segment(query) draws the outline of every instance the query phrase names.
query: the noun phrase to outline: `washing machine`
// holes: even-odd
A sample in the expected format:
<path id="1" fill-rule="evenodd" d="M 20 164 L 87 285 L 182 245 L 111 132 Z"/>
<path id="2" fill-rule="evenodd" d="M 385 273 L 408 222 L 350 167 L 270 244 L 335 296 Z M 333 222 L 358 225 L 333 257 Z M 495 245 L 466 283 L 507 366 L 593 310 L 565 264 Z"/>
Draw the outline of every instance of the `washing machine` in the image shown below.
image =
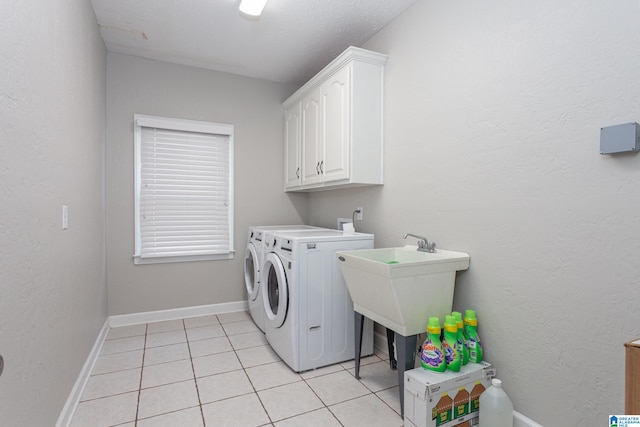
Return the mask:
<path id="1" fill-rule="evenodd" d="M 247 244 L 244 261 L 244 270 L 245 282 L 249 312 L 255 324 L 264 332 L 265 314 L 260 285 L 260 272 L 265 256 L 264 237 L 267 232 L 293 230 L 301 231 L 308 230 L 319 230 L 323 228 L 305 225 L 273 225 L 269 226 L 250 226 L 248 231 Z"/>
<path id="2" fill-rule="evenodd" d="M 266 234 L 265 240 L 266 256 L 261 273 L 261 280 L 265 317 L 265 329 L 266 339 L 274 350 L 294 371 L 299 372 L 349 360 L 354 358 L 354 315 L 353 304 L 337 262 L 336 252 L 346 250 L 371 249 L 375 246 L 373 234 L 357 233 L 347 234 L 337 230 L 327 229 L 307 232 L 281 231 Z M 368 319 L 364 326 L 362 355 L 373 354 L 373 322 Z"/>

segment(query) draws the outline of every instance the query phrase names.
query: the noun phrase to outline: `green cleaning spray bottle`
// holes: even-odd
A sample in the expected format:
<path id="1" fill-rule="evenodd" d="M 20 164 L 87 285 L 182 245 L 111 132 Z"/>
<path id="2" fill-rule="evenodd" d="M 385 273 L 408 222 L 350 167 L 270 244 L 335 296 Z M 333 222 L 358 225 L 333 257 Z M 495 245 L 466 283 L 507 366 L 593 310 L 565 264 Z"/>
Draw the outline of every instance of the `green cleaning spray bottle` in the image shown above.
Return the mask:
<path id="1" fill-rule="evenodd" d="M 446 360 L 444 355 L 440 338 L 441 330 L 438 317 L 430 317 L 427 326 L 427 336 L 422 346 L 421 357 L 421 366 L 425 369 L 443 373 L 446 369 Z"/>
<path id="2" fill-rule="evenodd" d="M 456 321 L 458 330 L 457 335 L 458 346 L 461 350 L 462 358 L 462 365 L 468 364 L 469 358 L 468 337 L 465 335 L 463 318 L 461 313 L 455 311 L 451 313 Z"/>
<path id="3" fill-rule="evenodd" d="M 478 321 L 474 310 L 466 310 L 464 320 L 464 327 L 469 337 L 468 345 L 469 351 L 469 361 L 473 363 L 480 363 L 483 358 L 483 354 L 481 342 L 477 330 Z"/>
<path id="4" fill-rule="evenodd" d="M 446 368 L 452 371 L 456 372 L 460 371 L 461 365 L 461 350 L 458 345 L 457 336 L 458 334 L 457 323 L 455 319 L 452 315 L 445 316 L 444 331 L 443 352 L 444 350 L 446 361 Z"/>

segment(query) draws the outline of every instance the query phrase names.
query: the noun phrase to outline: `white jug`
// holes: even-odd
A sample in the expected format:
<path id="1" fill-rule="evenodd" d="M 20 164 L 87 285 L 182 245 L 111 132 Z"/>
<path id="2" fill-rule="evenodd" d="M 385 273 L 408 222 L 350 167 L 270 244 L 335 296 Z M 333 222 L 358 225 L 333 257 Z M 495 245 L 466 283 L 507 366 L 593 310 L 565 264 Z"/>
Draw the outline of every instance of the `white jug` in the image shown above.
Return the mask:
<path id="1" fill-rule="evenodd" d="M 505 392 L 502 388 L 502 381 L 496 378 L 492 379 L 492 385 L 481 394 L 479 400 L 479 427 L 513 427 L 513 406 L 511 401 Z"/>

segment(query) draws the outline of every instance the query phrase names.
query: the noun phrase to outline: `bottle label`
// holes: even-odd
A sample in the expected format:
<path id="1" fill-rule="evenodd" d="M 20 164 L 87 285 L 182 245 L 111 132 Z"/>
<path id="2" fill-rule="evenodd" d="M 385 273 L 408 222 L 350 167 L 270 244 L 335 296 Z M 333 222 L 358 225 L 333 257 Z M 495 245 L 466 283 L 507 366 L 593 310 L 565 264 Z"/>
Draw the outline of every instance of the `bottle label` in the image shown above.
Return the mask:
<path id="1" fill-rule="evenodd" d="M 479 410 L 479 400 L 480 396 L 485 389 L 485 387 L 480 383 L 482 382 L 477 382 L 474 386 L 470 394 L 470 411 L 471 413 L 480 411 Z"/>
<path id="2" fill-rule="evenodd" d="M 441 367 L 445 360 L 442 350 L 429 341 L 425 341 L 422 348 L 421 357 L 422 362 L 426 365 L 435 368 Z"/>
<path id="3" fill-rule="evenodd" d="M 466 365 L 469 361 L 469 350 L 467 346 L 464 341 L 458 339 L 456 344 L 456 348 L 457 350 L 461 355 L 461 359 L 462 365 Z"/>
<path id="4" fill-rule="evenodd" d="M 461 357 L 461 353 L 457 347 L 457 341 L 450 342 L 447 340 L 442 343 L 443 351 L 445 355 L 447 368 L 455 372 L 459 371 L 462 361 Z"/>
<path id="5" fill-rule="evenodd" d="M 436 421 L 436 426 L 441 426 L 447 423 L 452 420 L 453 399 L 450 398 L 447 393 L 444 393 L 441 398 L 432 411 L 432 420 Z"/>
<path id="6" fill-rule="evenodd" d="M 477 337 L 471 337 L 468 342 L 469 354 L 469 361 L 475 363 L 481 363 L 483 356 L 481 343 Z"/>
<path id="7" fill-rule="evenodd" d="M 469 401 L 470 395 L 468 391 L 467 391 L 465 387 L 460 387 L 460 388 L 454 399 L 453 418 L 456 419 L 464 416 L 469 414 Z"/>
<path id="8" fill-rule="evenodd" d="M 450 345 L 449 344 L 447 341 L 443 342 L 443 350 L 445 354 L 447 364 L 450 364 L 455 360 L 456 356 L 455 348 Z"/>
<path id="9" fill-rule="evenodd" d="M 461 354 L 462 365 L 466 365 L 469 361 L 469 357 L 468 338 L 465 339 L 464 330 L 460 328 L 458 329 L 457 340 L 458 350 Z"/>

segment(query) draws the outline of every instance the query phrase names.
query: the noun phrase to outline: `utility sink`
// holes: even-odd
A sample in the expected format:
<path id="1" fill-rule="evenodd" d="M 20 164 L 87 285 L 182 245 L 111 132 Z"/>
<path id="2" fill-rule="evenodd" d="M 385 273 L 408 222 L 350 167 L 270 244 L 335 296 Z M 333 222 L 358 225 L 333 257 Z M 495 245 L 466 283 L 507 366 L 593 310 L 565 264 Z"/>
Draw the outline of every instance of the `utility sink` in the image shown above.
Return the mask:
<path id="1" fill-rule="evenodd" d="M 466 253 L 437 249 L 434 253 L 418 251 L 416 246 L 407 245 L 403 247 L 397 247 L 337 252 L 338 262 L 353 302 L 355 311 L 404 336 L 416 335 L 425 331 L 429 317 L 438 316 L 443 323 L 445 315 L 450 314 L 452 308 L 456 271 L 469 269 L 470 256 Z"/>

